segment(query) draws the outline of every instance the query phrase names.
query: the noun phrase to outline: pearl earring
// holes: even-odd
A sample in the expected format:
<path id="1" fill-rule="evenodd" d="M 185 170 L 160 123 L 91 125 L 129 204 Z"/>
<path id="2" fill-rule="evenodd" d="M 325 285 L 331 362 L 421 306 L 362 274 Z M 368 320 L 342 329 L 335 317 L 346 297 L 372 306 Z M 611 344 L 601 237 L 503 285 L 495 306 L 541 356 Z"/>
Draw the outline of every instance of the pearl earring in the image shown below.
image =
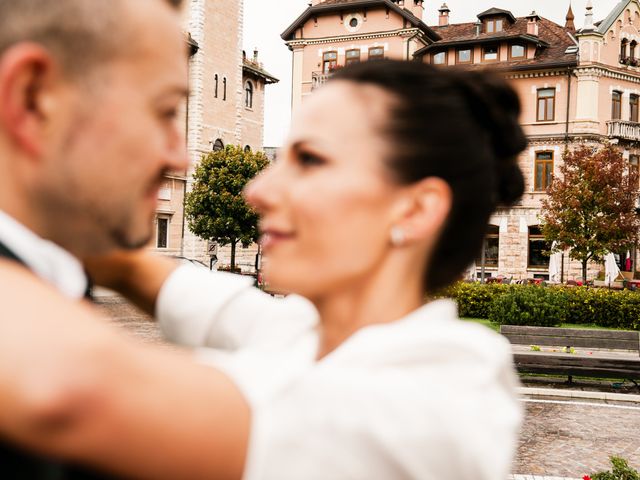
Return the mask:
<path id="1" fill-rule="evenodd" d="M 405 242 L 405 232 L 401 227 L 393 226 L 390 232 L 390 236 L 391 244 L 396 247 L 402 246 Z"/>

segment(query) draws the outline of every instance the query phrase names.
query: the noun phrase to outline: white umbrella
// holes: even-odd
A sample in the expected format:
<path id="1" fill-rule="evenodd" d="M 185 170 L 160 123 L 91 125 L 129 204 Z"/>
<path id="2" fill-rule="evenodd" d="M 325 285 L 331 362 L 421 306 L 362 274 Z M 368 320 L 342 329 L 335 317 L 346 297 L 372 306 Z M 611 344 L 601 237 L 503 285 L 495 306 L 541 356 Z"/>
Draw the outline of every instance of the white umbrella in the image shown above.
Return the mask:
<path id="1" fill-rule="evenodd" d="M 552 282 L 560 282 L 561 278 L 561 272 L 562 252 L 551 253 L 549 260 L 549 280 Z M 554 249 L 557 243 L 554 241 L 551 248 Z"/>
<path id="2" fill-rule="evenodd" d="M 617 279 L 620 273 L 620 270 L 616 261 L 614 254 L 610 252 L 605 257 L 605 281 L 610 284 Z"/>

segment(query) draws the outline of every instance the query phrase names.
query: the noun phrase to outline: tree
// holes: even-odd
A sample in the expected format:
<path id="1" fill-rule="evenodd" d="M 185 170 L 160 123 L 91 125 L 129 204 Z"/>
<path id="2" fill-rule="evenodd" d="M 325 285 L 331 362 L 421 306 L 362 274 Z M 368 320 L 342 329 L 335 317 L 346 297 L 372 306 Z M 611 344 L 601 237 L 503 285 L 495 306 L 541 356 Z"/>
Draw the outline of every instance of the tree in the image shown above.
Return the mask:
<path id="1" fill-rule="evenodd" d="M 581 262 L 583 282 L 585 281 L 588 261 L 601 261 L 608 252 L 623 249 L 635 243 L 640 223 L 635 211 L 638 194 L 638 170 L 629 167 L 620 153 L 610 146 L 598 149 L 583 146 L 571 151 L 567 150 L 563 156 L 564 163 L 560 168 L 560 176 L 555 178 L 547 191 L 548 195 L 542 203 L 542 233 L 549 242 L 556 241 L 554 251 L 570 250 L 570 258 Z"/>
<path id="2" fill-rule="evenodd" d="M 193 175 L 194 182 L 192 191 L 187 194 L 185 201 L 185 213 L 191 232 L 203 239 L 217 242 L 221 245 L 231 245 L 231 270 L 235 269 L 236 246 L 239 241 L 245 248 L 258 240 L 257 215 L 244 201 L 242 194 L 245 184 L 269 164 L 267 157 L 261 152 L 244 151 L 241 147 L 230 145 L 219 151 L 215 151 L 203 156 Z"/>

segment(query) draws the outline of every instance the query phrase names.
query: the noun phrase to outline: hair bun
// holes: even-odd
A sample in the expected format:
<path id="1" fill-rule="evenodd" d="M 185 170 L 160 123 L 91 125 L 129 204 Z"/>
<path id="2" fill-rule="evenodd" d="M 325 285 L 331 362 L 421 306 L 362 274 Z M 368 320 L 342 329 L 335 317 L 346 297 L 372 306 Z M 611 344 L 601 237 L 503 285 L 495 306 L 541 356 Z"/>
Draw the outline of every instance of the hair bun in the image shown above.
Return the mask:
<path id="1" fill-rule="evenodd" d="M 494 73 L 482 72 L 469 72 L 465 75 L 459 77 L 459 83 L 469 106 L 476 120 L 488 134 L 489 145 L 493 154 L 497 188 L 496 192 L 498 204 L 509 205 L 517 201 L 524 192 L 524 178 L 518 166 L 518 154 L 526 148 L 527 140 L 519 122 L 520 108 L 520 101 L 515 91 L 501 78 Z"/>

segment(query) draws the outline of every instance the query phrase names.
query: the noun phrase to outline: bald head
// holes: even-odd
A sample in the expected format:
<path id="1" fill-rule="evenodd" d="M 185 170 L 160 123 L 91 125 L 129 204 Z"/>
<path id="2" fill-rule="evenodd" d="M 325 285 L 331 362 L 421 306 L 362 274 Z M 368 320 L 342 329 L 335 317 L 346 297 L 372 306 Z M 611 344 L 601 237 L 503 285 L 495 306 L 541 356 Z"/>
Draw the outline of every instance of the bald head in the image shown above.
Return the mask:
<path id="1" fill-rule="evenodd" d="M 34 42 L 43 46 L 57 58 L 66 73 L 73 75 L 84 72 L 118 54 L 130 43 L 135 43 L 135 39 L 132 35 L 134 28 L 128 20 L 127 10 L 130 0 L 0 0 L 0 56 L 13 45 L 23 42 Z M 146 0 L 152 2 L 163 2 L 177 9 L 183 0 Z"/>

